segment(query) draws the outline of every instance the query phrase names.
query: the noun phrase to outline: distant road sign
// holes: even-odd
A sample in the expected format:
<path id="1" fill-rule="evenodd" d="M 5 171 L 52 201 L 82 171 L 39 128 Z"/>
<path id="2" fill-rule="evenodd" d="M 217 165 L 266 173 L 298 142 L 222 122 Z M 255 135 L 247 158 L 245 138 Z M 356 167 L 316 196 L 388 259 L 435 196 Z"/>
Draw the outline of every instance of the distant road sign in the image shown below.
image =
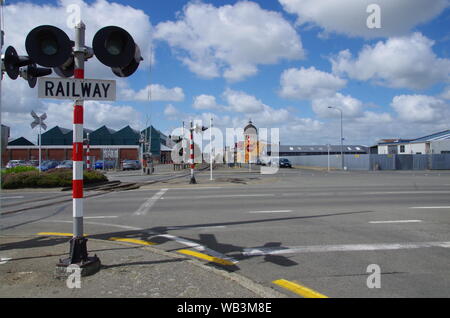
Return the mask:
<path id="1" fill-rule="evenodd" d="M 116 101 L 116 81 L 112 80 L 102 80 L 62 78 L 41 77 L 38 81 L 38 97 L 42 99 L 53 99 L 76 100 L 91 100 Z"/>

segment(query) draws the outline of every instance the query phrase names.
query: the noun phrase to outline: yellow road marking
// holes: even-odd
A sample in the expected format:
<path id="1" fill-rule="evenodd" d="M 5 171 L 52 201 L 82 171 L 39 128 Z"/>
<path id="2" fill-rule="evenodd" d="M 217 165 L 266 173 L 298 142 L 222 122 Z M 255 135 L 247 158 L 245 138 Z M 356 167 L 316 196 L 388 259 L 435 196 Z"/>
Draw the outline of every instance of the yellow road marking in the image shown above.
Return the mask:
<path id="1" fill-rule="evenodd" d="M 223 259 L 216 257 L 214 257 L 201 253 L 185 249 L 181 249 L 183 250 L 178 250 L 179 253 L 192 256 L 205 260 L 212 262 L 213 262 L 228 266 L 232 266 L 235 265 L 234 263 L 228 260 Z"/>
<path id="2" fill-rule="evenodd" d="M 71 233 L 66 233 L 50 232 L 39 232 L 41 233 L 37 233 L 37 235 L 42 236 L 60 236 L 69 237 L 73 237 L 73 234 Z M 88 235 L 83 235 L 86 236 Z"/>
<path id="3" fill-rule="evenodd" d="M 305 298 L 328 298 L 328 297 L 306 287 L 283 279 L 279 279 L 281 280 L 277 280 L 273 281 L 273 283 L 281 287 L 289 290 Z"/>
<path id="4" fill-rule="evenodd" d="M 121 242 L 126 242 L 136 244 L 149 246 L 152 245 L 156 245 L 156 243 L 140 240 L 136 239 L 122 238 L 118 238 L 112 237 L 107 240 Z"/>

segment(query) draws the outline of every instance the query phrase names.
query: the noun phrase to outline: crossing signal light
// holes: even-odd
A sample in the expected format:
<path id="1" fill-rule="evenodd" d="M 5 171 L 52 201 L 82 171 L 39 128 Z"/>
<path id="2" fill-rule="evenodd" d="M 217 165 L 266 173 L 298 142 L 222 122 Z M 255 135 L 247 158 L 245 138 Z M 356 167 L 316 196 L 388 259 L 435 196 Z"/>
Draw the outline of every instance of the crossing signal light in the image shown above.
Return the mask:
<path id="1" fill-rule="evenodd" d="M 30 57 L 26 56 L 19 56 L 13 46 L 10 46 L 6 49 L 3 61 L 4 68 L 9 77 L 14 80 L 20 76 L 28 81 L 30 87 L 33 88 L 36 86 L 38 76 L 39 77 L 46 76 L 52 73 L 52 69 L 38 67 Z"/>
<path id="2" fill-rule="evenodd" d="M 25 67 L 21 68 L 21 77 L 22 77 L 27 80 L 30 87 L 30 88 L 34 88 L 36 86 L 37 82 L 37 78 L 49 75 L 52 73 L 52 70 L 48 68 L 43 68 L 39 67 L 34 63 Z"/>
<path id="3" fill-rule="evenodd" d="M 112 68 L 113 73 L 119 77 L 127 77 L 133 74 L 138 68 L 140 63 L 143 59 L 141 55 L 140 49 L 130 34 L 125 30 L 119 27 L 113 26 L 108 26 L 98 31 L 94 37 L 93 42 L 93 47 L 94 53 L 100 62 L 107 66 Z"/>
<path id="4" fill-rule="evenodd" d="M 27 52 L 33 62 L 45 67 L 53 68 L 57 74 L 63 77 L 70 77 L 73 75 L 74 65 L 73 50 L 74 42 L 70 40 L 66 33 L 60 29 L 56 27 L 48 25 L 43 25 L 35 28 L 28 34 L 25 44 Z"/>
<path id="5" fill-rule="evenodd" d="M 29 57 L 25 56 L 18 56 L 18 55 L 14 47 L 10 46 L 6 49 L 3 61 L 5 70 L 9 77 L 14 80 L 17 79 L 20 74 L 20 68 L 24 66 L 26 66 L 33 63 L 33 62 Z"/>

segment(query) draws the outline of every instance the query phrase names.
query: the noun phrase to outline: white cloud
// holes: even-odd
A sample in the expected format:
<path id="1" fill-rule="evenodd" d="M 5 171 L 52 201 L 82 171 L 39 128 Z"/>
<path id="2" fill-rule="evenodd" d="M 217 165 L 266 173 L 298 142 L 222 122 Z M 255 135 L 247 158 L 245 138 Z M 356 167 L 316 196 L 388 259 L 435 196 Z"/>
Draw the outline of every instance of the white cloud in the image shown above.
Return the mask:
<path id="1" fill-rule="evenodd" d="M 281 76 L 281 89 L 280 94 L 282 97 L 296 99 L 305 99 L 305 100 L 317 98 L 323 98 L 332 96 L 346 85 L 346 81 L 332 74 L 320 71 L 313 67 L 306 69 L 302 67 L 301 69 L 292 68 L 284 71 Z"/>
<path id="2" fill-rule="evenodd" d="M 303 25 L 311 25 L 320 27 L 327 33 L 333 32 L 353 36 L 361 36 L 367 38 L 396 36 L 405 34 L 419 24 L 429 21 L 440 14 L 449 4 L 449 0 L 376 0 L 378 1 L 369 0 L 279 0 L 285 10 L 290 13 L 297 15 L 298 19 L 297 23 Z M 377 29 L 369 29 L 367 25 L 367 20 L 371 14 L 366 12 L 369 5 L 376 3 L 381 9 L 381 28 Z"/>
<path id="3" fill-rule="evenodd" d="M 450 100 L 450 86 L 449 86 L 447 87 L 446 87 L 440 96 L 445 99 L 446 99 Z"/>
<path id="4" fill-rule="evenodd" d="M 180 102 L 184 100 L 185 96 L 182 88 L 178 87 L 171 88 L 167 88 L 163 85 L 157 84 L 152 84 L 138 91 L 133 90 L 126 85 L 121 84 L 123 85 L 119 85 L 119 93 L 118 91 L 119 100 L 132 101 L 159 101 Z"/>
<path id="5" fill-rule="evenodd" d="M 264 103 L 258 99 L 254 96 L 241 91 L 237 91 L 228 89 L 223 93 L 223 96 L 226 101 L 228 105 L 226 108 L 227 111 L 242 113 L 256 113 L 264 109 Z"/>
<path id="6" fill-rule="evenodd" d="M 329 109 L 328 107 L 333 107 L 338 108 L 342 110 L 344 116 L 347 118 L 357 117 L 362 115 L 362 108 L 363 104 L 360 100 L 356 99 L 351 96 L 347 95 L 347 96 L 340 93 L 336 93 L 333 97 L 320 98 L 312 100 L 312 106 L 313 110 L 319 117 L 324 118 L 332 118 L 340 116 L 340 114 L 337 110 L 333 109 Z"/>
<path id="7" fill-rule="evenodd" d="M 401 119 L 407 122 L 436 123 L 443 121 L 447 121 L 450 116 L 450 106 L 444 101 L 433 96 L 419 95 L 401 95 L 393 98 L 391 105 Z"/>
<path id="8" fill-rule="evenodd" d="M 217 8 L 212 5 L 195 2 L 186 5 L 182 14 L 176 22 L 169 21 L 156 25 L 155 38 L 167 41 L 172 48 L 178 50 L 180 60 L 193 72 L 202 77 L 211 78 L 222 76 L 231 81 L 237 81 L 256 74 L 258 70 L 257 66 L 261 64 L 274 64 L 283 59 L 295 60 L 305 57 L 300 38 L 293 27 L 279 13 L 262 9 L 257 3 L 244 1 L 231 5 L 227 5 Z"/>
<path id="9" fill-rule="evenodd" d="M 203 95 L 196 96 L 194 99 L 193 108 L 199 110 L 210 110 L 219 109 L 223 106 L 218 105 L 214 96 L 202 94 Z"/>
<path id="10" fill-rule="evenodd" d="M 380 85 L 396 88 L 423 89 L 427 88 L 439 82 L 449 80 L 450 72 L 450 59 L 446 59 L 438 58 L 432 50 L 434 42 L 419 33 L 415 33 L 410 36 L 394 38 L 390 38 L 385 42 L 380 41 L 374 46 L 365 46 L 359 54 L 357 58 L 353 58 L 349 50 L 341 51 L 337 57 L 331 59 L 334 72 L 340 74 L 347 74 L 350 78 L 364 81 L 371 80 Z"/>

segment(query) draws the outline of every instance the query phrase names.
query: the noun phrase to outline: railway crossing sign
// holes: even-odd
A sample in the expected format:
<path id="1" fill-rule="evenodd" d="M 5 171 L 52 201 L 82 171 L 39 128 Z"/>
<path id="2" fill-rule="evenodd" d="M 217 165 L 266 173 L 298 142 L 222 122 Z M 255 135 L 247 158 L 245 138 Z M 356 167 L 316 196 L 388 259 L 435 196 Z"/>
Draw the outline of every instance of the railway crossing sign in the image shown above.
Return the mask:
<path id="1" fill-rule="evenodd" d="M 112 80 L 75 79 L 73 78 L 59 78 L 43 77 L 38 79 L 38 97 L 42 99 L 88 100 L 116 101 L 116 81 Z"/>

